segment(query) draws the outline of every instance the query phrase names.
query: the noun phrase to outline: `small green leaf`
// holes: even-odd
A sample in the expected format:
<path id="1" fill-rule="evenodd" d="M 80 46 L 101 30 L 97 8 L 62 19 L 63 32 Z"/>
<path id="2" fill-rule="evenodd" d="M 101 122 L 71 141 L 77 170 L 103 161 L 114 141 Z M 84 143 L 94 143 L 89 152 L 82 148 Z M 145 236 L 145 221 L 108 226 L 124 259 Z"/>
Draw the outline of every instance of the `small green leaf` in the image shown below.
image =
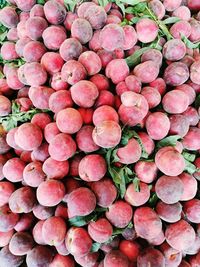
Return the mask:
<path id="1" fill-rule="evenodd" d="M 166 25 L 169 24 L 173 24 L 181 20 L 180 18 L 176 17 L 170 17 L 166 19 L 161 22 Z"/>
<path id="2" fill-rule="evenodd" d="M 16 113 L 8 114 L 10 115 L 0 117 L 0 124 L 1 122 L 3 126 L 6 131 L 8 131 L 12 129 L 13 128 L 17 127 L 18 123 L 30 121 L 35 114 L 43 112 L 47 112 L 46 110 L 32 109 L 28 111 L 24 112 L 17 112 L 19 107 L 15 106 L 13 108 Z"/>
<path id="3" fill-rule="evenodd" d="M 155 207 L 157 203 L 159 198 L 158 197 L 156 193 L 153 193 L 149 199 L 148 204 L 149 202 L 149 204 L 153 209 Z"/>
<path id="4" fill-rule="evenodd" d="M 97 220 L 97 214 L 93 213 L 92 214 L 85 216 L 78 216 L 68 219 L 68 223 L 72 226 L 80 227 L 83 226 L 87 225 L 90 221 L 94 221 Z"/>
<path id="5" fill-rule="evenodd" d="M 190 162 L 194 162 L 196 157 L 196 155 L 194 154 L 189 153 L 185 151 L 182 153 L 182 154 L 184 158 L 185 159 Z"/>
<path id="6" fill-rule="evenodd" d="M 195 102 L 195 107 L 197 110 L 200 106 L 200 94 L 196 97 Z"/>
<path id="7" fill-rule="evenodd" d="M 130 229 L 133 228 L 133 223 L 131 221 L 126 228 Z"/>
<path id="8" fill-rule="evenodd" d="M 92 244 L 92 247 L 90 251 L 91 252 L 93 253 L 99 251 L 100 248 L 102 244 L 100 243 L 99 243 L 96 242 Z"/>
<path id="9" fill-rule="evenodd" d="M 200 42 L 196 43 L 192 43 L 188 38 L 181 33 L 181 38 L 182 40 L 188 48 L 193 49 L 200 48 Z"/>
<path id="10" fill-rule="evenodd" d="M 122 27 L 130 24 L 130 22 L 126 19 L 125 19 L 120 23 L 120 27 L 121 25 Z"/>
<path id="11" fill-rule="evenodd" d="M 116 150 L 113 150 L 112 157 L 112 163 L 117 162 L 121 161 L 120 160 L 120 159 L 117 155 L 118 149 L 114 149 Z"/>
<path id="12" fill-rule="evenodd" d="M 189 172 L 187 173 L 192 174 L 196 172 L 197 170 L 196 166 L 189 161 L 185 159 L 185 163 L 186 165 L 184 171 Z"/>
<path id="13" fill-rule="evenodd" d="M 4 31 L 6 32 L 0 33 L 0 41 L 2 44 L 3 40 L 4 42 L 7 36 L 8 31 Z"/>
<path id="14" fill-rule="evenodd" d="M 110 2 L 108 0 L 98 0 L 99 5 L 104 7 Z"/>
<path id="15" fill-rule="evenodd" d="M 0 70 L 0 79 L 6 78 L 5 77 L 5 76 Z"/>
<path id="16" fill-rule="evenodd" d="M 135 191 L 136 192 L 140 192 L 140 180 L 138 178 L 134 178 L 133 183 Z"/>
<path id="17" fill-rule="evenodd" d="M 128 14 L 133 14 L 134 10 L 134 8 L 132 7 L 128 7 L 125 9 L 125 13 Z"/>
<path id="18" fill-rule="evenodd" d="M 68 11 L 74 12 L 75 8 L 77 4 L 77 0 L 64 0 L 64 4 L 66 7 Z"/>
<path id="19" fill-rule="evenodd" d="M 46 1 L 44 0 L 37 0 L 37 4 L 44 5 Z"/>
<path id="20" fill-rule="evenodd" d="M 181 136 L 177 135 L 171 135 L 173 136 L 169 136 L 163 139 L 157 143 L 156 147 L 159 148 L 167 146 L 176 146 L 177 141 L 181 139 Z"/>
<path id="21" fill-rule="evenodd" d="M 7 6 L 10 6 L 10 2 L 9 4 L 6 0 L 0 0 L 0 9 L 2 9 Z"/>
<path id="22" fill-rule="evenodd" d="M 136 5 L 135 5 L 133 10 L 133 14 L 136 13 L 136 14 L 139 13 L 143 13 L 145 10 L 147 6 L 147 3 L 145 2 L 141 2 L 141 1 Z"/>
<path id="23" fill-rule="evenodd" d="M 20 105 L 15 102 L 12 102 L 12 114 L 15 114 L 20 112 Z"/>
<path id="24" fill-rule="evenodd" d="M 131 24 L 135 24 L 141 19 L 139 17 L 135 17 L 130 20 Z"/>
<path id="25" fill-rule="evenodd" d="M 122 177 L 124 176 L 124 172 L 123 168 L 111 167 L 109 171 L 112 178 L 115 184 L 116 184 L 120 185 L 123 181 Z"/>
<path id="26" fill-rule="evenodd" d="M 129 5 L 134 6 L 142 2 L 141 0 L 119 0 L 123 3 Z"/>
<path id="27" fill-rule="evenodd" d="M 12 129 L 16 127 L 17 127 L 17 122 L 13 120 L 8 120 L 6 121 L 1 121 L 3 127 L 7 132 Z"/>
<path id="28" fill-rule="evenodd" d="M 115 2 L 117 6 L 121 9 L 123 16 L 125 16 L 125 7 L 123 3 L 121 3 L 121 0 L 116 0 Z"/>
<path id="29" fill-rule="evenodd" d="M 140 63 L 141 59 L 141 55 L 142 56 L 144 52 L 148 51 L 151 48 L 147 47 L 143 47 L 145 48 L 142 48 L 136 51 L 130 56 L 125 59 L 128 66 L 131 68 L 135 66 Z"/>
<path id="30" fill-rule="evenodd" d="M 126 174 L 129 175 L 129 176 L 134 174 L 132 170 L 128 167 L 126 165 L 125 170 Z"/>

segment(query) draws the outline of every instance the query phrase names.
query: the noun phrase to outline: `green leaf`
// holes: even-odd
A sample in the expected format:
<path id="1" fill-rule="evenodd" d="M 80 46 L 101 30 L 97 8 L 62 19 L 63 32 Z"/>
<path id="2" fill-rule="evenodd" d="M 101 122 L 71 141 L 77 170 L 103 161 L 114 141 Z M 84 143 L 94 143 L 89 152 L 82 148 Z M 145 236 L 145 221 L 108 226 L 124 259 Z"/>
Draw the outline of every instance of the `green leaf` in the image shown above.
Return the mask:
<path id="1" fill-rule="evenodd" d="M 145 2 L 141 2 L 141 0 L 139 4 L 138 2 L 138 4 L 134 6 L 133 13 L 133 14 L 136 13 L 136 14 L 139 13 L 143 13 L 145 10 L 147 6 L 147 3 Z"/>
<path id="2" fill-rule="evenodd" d="M 5 77 L 5 76 L 0 70 L 0 79 L 6 78 Z"/>
<path id="3" fill-rule="evenodd" d="M 90 251 L 91 252 L 93 253 L 98 251 L 100 248 L 102 244 L 100 243 L 95 242 L 95 243 L 92 244 L 92 247 Z"/>
<path id="4" fill-rule="evenodd" d="M 20 105 L 15 102 L 12 102 L 12 114 L 15 114 L 20 112 Z"/>
<path id="5" fill-rule="evenodd" d="M 163 34 L 163 36 L 166 36 L 167 40 L 169 40 L 173 39 L 173 37 L 169 31 L 167 27 L 162 21 L 158 21 L 157 23 L 160 29 Z"/>
<path id="6" fill-rule="evenodd" d="M 99 5 L 104 7 L 110 2 L 108 0 L 98 0 Z"/>
<path id="7" fill-rule="evenodd" d="M 93 213 L 90 214 L 86 216 L 78 216 L 68 219 L 68 223 L 72 226 L 81 227 L 86 225 L 91 221 L 93 221 L 97 220 L 97 214 Z"/>
<path id="8" fill-rule="evenodd" d="M 10 6 L 10 2 L 9 4 L 6 0 L 0 0 L 0 9 L 2 9 L 6 6 Z"/>
<path id="9" fill-rule="evenodd" d="M 123 15 L 124 17 L 125 15 L 125 7 L 123 3 L 121 3 L 121 0 L 116 0 L 115 3 L 121 10 Z"/>
<path id="10" fill-rule="evenodd" d="M 134 174 L 132 170 L 128 167 L 126 165 L 125 170 L 126 174 L 129 175 L 129 176 Z"/>
<path id="11" fill-rule="evenodd" d="M 134 10 L 134 8 L 132 7 L 128 7 L 125 9 L 125 13 L 129 14 L 133 14 Z"/>
<path id="12" fill-rule="evenodd" d="M 181 33 L 181 38 L 182 40 L 188 48 L 193 49 L 200 48 L 200 42 L 196 43 L 192 43 L 188 38 Z"/>
<path id="13" fill-rule="evenodd" d="M 16 127 L 17 127 L 17 122 L 13 120 L 8 120 L 6 121 L 0 121 L 0 123 L 2 123 L 3 128 L 7 131 L 8 131 Z"/>
<path id="14" fill-rule="evenodd" d="M 122 3 L 127 4 L 133 6 L 137 5 L 137 4 L 141 3 L 141 0 L 120 0 Z"/>
<path id="15" fill-rule="evenodd" d="M 128 25 L 130 25 L 130 23 L 125 17 L 124 20 L 120 23 L 120 27 L 121 25 L 122 27 Z"/>
<path id="16" fill-rule="evenodd" d="M 37 0 L 37 4 L 44 5 L 46 1 L 44 0 Z"/>
<path id="17" fill-rule="evenodd" d="M 184 171 L 189 172 L 187 173 L 192 174 L 196 172 L 197 170 L 196 166 L 189 161 L 185 159 L 185 163 L 186 165 Z"/>
<path id="18" fill-rule="evenodd" d="M 133 182 L 134 188 L 136 192 L 140 192 L 140 180 L 138 178 L 134 178 Z"/>
<path id="19" fill-rule="evenodd" d="M 156 49 L 160 51 L 162 50 L 162 47 L 159 43 L 161 38 L 159 35 L 158 38 L 155 40 L 149 45 L 147 46 L 152 48 L 155 49 Z"/>
<path id="20" fill-rule="evenodd" d="M 4 31 L 6 32 L 0 33 L 0 41 L 2 44 L 3 40 L 4 42 L 7 36 L 8 31 Z"/>
<path id="21" fill-rule="evenodd" d="M 167 146 L 176 146 L 177 141 L 181 139 L 181 136 L 177 135 L 171 135 L 173 136 L 169 136 L 163 139 L 157 143 L 156 147 L 159 148 Z"/>
<path id="22" fill-rule="evenodd" d="M 170 17 L 166 19 L 161 22 L 166 25 L 169 24 L 173 24 L 181 20 L 180 18 L 176 17 Z"/>
<path id="23" fill-rule="evenodd" d="M 194 154 L 189 153 L 185 151 L 182 153 L 182 154 L 184 158 L 185 159 L 190 162 L 194 162 L 196 157 L 196 155 Z"/>
<path id="24" fill-rule="evenodd" d="M 131 24 L 135 24 L 141 19 L 139 17 L 135 17 L 130 20 Z"/>
<path id="25" fill-rule="evenodd" d="M 196 97 L 195 102 L 195 107 L 197 110 L 200 106 L 200 94 Z"/>
<path id="26" fill-rule="evenodd" d="M 77 0 L 64 0 L 64 4 L 66 7 L 68 11 L 74 12 L 75 8 L 77 4 Z"/>
<path id="27" fill-rule="evenodd" d="M 141 62 L 141 56 L 142 56 L 144 52 L 148 51 L 151 48 L 147 47 L 143 47 L 145 48 L 142 48 L 136 51 L 131 55 L 125 59 L 128 66 L 131 68 L 135 66 Z"/>
<path id="28" fill-rule="evenodd" d="M 112 157 L 112 163 L 117 162 L 121 161 L 120 160 L 120 159 L 117 155 L 118 149 L 114 149 L 116 150 L 113 150 Z"/>
<path id="29" fill-rule="evenodd" d="M 111 166 L 109 171 L 112 178 L 115 184 L 116 184 L 120 185 L 123 181 L 124 172 L 123 168 L 112 167 Z"/>
<path id="30" fill-rule="evenodd" d="M 148 202 L 148 203 L 152 208 L 156 206 L 157 203 L 159 198 L 158 197 L 156 193 L 153 193 L 150 198 Z"/>
<path id="31" fill-rule="evenodd" d="M 0 117 L 0 122 L 3 126 L 6 131 L 8 131 L 12 129 L 13 128 L 17 127 L 18 123 L 30 121 L 35 114 L 43 112 L 49 112 L 46 110 L 32 109 L 26 112 L 16 112 L 18 111 L 18 107 L 17 106 L 13 106 L 13 108 L 16 113 L 8 114 L 10 115 Z"/>

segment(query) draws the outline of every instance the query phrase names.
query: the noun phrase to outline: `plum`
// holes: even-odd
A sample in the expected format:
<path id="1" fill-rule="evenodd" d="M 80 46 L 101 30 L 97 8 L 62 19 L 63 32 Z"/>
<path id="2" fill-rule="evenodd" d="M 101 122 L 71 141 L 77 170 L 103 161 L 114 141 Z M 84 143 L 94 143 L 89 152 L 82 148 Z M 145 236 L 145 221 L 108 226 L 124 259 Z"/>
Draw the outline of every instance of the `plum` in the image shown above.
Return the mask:
<path id="1" fill-rule="evenodd" d="M 174 148 L 169 146 L 159 149 L 155 156 L 155 161 L 156 165 L 160 171 L 162 171 L 165 175 L 174 176 L 178 175 L 182 173 L 185 167 L 185 161 L 182 155 Z M 171 164 L 172 160 L 174 163 L 174 165 Z"/>
<path id="2" fill-rule="evenodd" d="M 139 185 L 139 191 L 137 191 L 136 186 L 135 187 L 134 183 L 129 184 L 126 190 L 125 196 L 125 200 L 130 204 L 133 206 L 140 206 L 146 203 L 150 197 L 150 190 L 147 184 L 140 182 Z"/>
<path id="3" fill-rule="evenodd" d="M 17 267 L 21 266 L 24 260 L 24 257 L 22 256 L 17 256 L 12 254 L 9 249 L 9 248 L 8 244 L 7 246 L 3 247 L 0 252 L 0 256 L 1 266 L 4 267 L 8 266 Z"/>
<path id="4" fill-rule="evenodd" d="M 123 147 L 118 148 L 116 154 L 119 159 L 119 162 L 125 164 L 131 164 L 136 162 L 140 159 L 142 152 L 141 146 L 135 138 L 130 138 L 132 139 L 129 139 L 128 143 Z"/>
<path id="5" fill-rule="evenodd" d="M 32 123 L 25 123 L 18 127 L 18 129 L 15 134 L 15 141 L 17 145 L 23 149 L 29 151 L 31 151 L 37 148 L 41 145 L 43 137 L 41 129 L 36 125 Z"/>
<path id="6" fill-rule="evenodd" d="M 58 128 L 61 132 L 69 134 L 73 134 L 77 132 L 81 129 L 83 121 L 82 122 L 82 118 L 78 110 L 77 110 L 73 108 L 65 108 L 67 109 L 60 110 L 57 115 L 56 118 L 56 123 Z"/>
<path id="7" fill-rule="evenodd" d="M 138 256 L 137 261 L 137 265 L 138 267 L 147 266 L 149 266 L 147 265 L 161 267 L 165 266 L 165 259 L 162 253 L 158 250 L 154 248 L 149 247 L 149 248 L 144 249 Z"/>
<path id="8" fill-rule="evenodd" d="M 46 246 L 36 245 L 32 250 L 27 253 L 26 259 L 26 263 L 28 267 L 35 266 L 39 266 L 48 267 L 51 262 L 52 262 L 53 258 L 53 254 L 50 248 Z"/>
<path id="9" fill-rule="evenodd" d="M 32 237 L 29 233 L 23 232 L 17 232 L 19 233 L 15 233 L 12 237 L 9 244 L 9 249 L 12 254 L 17 256 L 21 256 L 25 255 L 33 248 L 34 244 L 33 238 Z"/>
<path id="10" fill-rule="evenodd" d="M 89 214 L 93 211 L 94 211 L 96 204 L 96 198 L 93 192 L 89 189 L 85 187 L 80 187 L 78 188 L 73 190 L 69 195 L 67 199 L 68 211 L 69 218 L 76 216 L 85 216 Z"/>
<path id="11" fill-rule="evenodd" d="M 179 251 L 181 251 L 186 249 L 190 247 L 193 242 L 194 244 L 195 238 L 195 232 L 192 226 L 184 220 L 180 220 L 180 221 L 174 223 L 167 226 L 165 233 L 167 243 L 173 248 Z"/>
<path id="12" fill-rule="evenodd" d="M 79 130 L 76 136 L 76 141 L 78 148 L 82 151 L 87 153 L 88 152 L 93 152 L 99 149 L 99 146 L 95 144 L 92 137 L 92 133 L 94 129 L 95 128 L 91 125 L 85 125 Z"/>
<path id="13" fill-rule="evenodd" d="M 55 216 L 54 216 L 47 219 L 42 226 L 42 236 L 44 241 L 47 245 L 54 246 L 60 245 L 63 242 L 65 238 L 67 229 L 66 224 L 63 218 Z"/>
<path id="14" fill-rule="evenodd" d="M 164 203 L 169 204 L 174 204 L 178 202 L 181 198 L 182 194 L 183 194 L 184 190 L 183 184 L 180 178 L 175 176 L 170 176 L 162 175 L 157 181 L 155 185 L 155 191 L 159 199 L 160 198 Z"/>
<path id="15" fill-rule="evenodd" d="M 32 162 L 27 165 L 26 166 L 23 171 L 23 178 L 26 184 L 32 187 L 38 187 L 40 183 L 44 181 L 46 177 L 45 173 L 42 170 L 42 163 L 38 161 L 34 161 L 36 162 Z"/>
<path id="16" fill-rule="evenodd" d="M 50 157 L 44 161 L 42 168 L 43 171 L 46 175 L 48 179 L 61 179 L 68 175 L 69 169 L 69 164 L 67 160 L 65 161 L 59 161 L 55 160 Z"/>
<path id="17" fill-rule="evenodd" d="M 49 50 L 53 50 L 55 51 L 59 49 L 66 39 L 67 37 L 67 35 L 64 29 L 65 28 L 63 28 L 59 26 L 51 25 L 44 30 L 42 34 L 43 41 L 45 45 Z M 61 56 L 62 58 L 62 53 Z"/>
<path id="18" fill-rule="evenodd" d="M 57 1 L 53 0 L 50 0 L 44 4 L 44 13 L 46 18 L 49 23 L 57 25 L 63 23 L 65 19 L 67 13 L 65 7 Z"/>
<path id="19" fill-rule="evenodd" d="M 36 202 L 36 198 L 34 190 L 31 187 L 25 186 L 23 187 L 22 187 L 13 192 L 9 199 L 9 206 L 11 210 L 15 213 L 27 213 L 31 212 Z"/>
<path id="20" fill-rule="evenodd" d="M 121 251 L 117 250 L 113 250 L 106 254 L 106 255 L 103 262 L 103 266 L 106 267 L 115 267 L 119 266 L 123 267 L 127 267 L 129 266 L 129 262 L 128 259 Z"/>
<path id="21" fill-rule="evenodd" d="M 107 219 L 103 218 L 101 218 L 94 222 L 90 222 L 88 226 L 88 232 L 90 236 L 95 242 L 104 243 L 112 236 L 113 230 L 112 226 Z"/>
<path id="22" fill-rule="evenodd" d="M 82 18 L 78 18 L 74 20 L 71 27 L 71 36 L 74 38 L 78 39 L 81 44 L 85 44 L 91 40 L 93 33 L 92 27 L 91 25 L 86 19 Z"/>
<path id="23" fill-rule="evenodd" d="M 178 202 L 173 204 L 167 204 L 161 201 L 159 201 L 156 206 L 156 211 L 159 217 L 163 220 L 170 223 L 174 223 L 180 220 L 181 218 L 182 209 L 182 205 Z"/>
<path id="24" fill-rule="evenodd" d="M 113 121 L 103 121 L 103 122 L 94 128 L 92 135 L 94 142 L 99 146 L 105 148 L 109 148 L 114 147 L 119 144 L 121 137 L 121 129 L 120 125 L 117 122 Z"/>
<path id="25" fill-rule="evenodd" d="M 162 223 L 156 212 L 151 208 L 149 207 L 140 207 L 136 209 L 133 216 L 134 227 L 137 234 L 139 236 L 146 239 L 150 239 L 155 238 L 158 236 L 162 229 Z"/>
<path id="26" fill-rule="evenodd" d="M 139 41 L 144 43 L 148 43 L 154 41 L 156 38 L 158 34 L 158 27 L 156 23 L 152 20 L 148 18 L 141 18 L 136 24 L 136 30 L 138 38 Z"/>
<path id="27" fill-rule="evenodd" d="M 102 48 L 108 51 L 114 51 L 115 49 L 123 47 L 123 45 L 125 41 L 125 33 L 123 30 L 123 28 L 116 24 L 112 23 L 108 24 L 109 25 L 104 26 L 100 33 L 100 37 L 99 35 L 101 46 Z"/>
<path id="28" fill-rule="evenodd" d="M 78 256 L 79 257 L 87 255 L 90 251 L 92 246 L 92 240 L 89 235 L 87 231 L 83 228 L 77 227 L 72 227 L 68 230 L 65 241 L 68 251 L 74 256 Z"/>
<path id="29" fill-rule="evenodd" d="M 97 74 L 101 70 L 102 66 L 101 60 L 100 58 L 95 52 L 91 51 L 85 51 L 79 56 L 78 60 L 85 68 L 89 76 Z"/>
<path id="30" fill-rule="evenodd" d="M 62 182 L 56 180 L 50 179 L 51 180 L 47 180 L 41 183 L 37 189 L 36 195 L 37 193 L 37 199 L 40 204 L 48 207 L 52 207 L 55 206 L 61 202 L 65 194 L 65 188 Z"/>
<path id="31" fill-rule="evenodd" d="M 65 161 L 67 160 L 75 154 L 76 150 L 76 144 L 74 140 L 73 140 L 71 136 L 65 133 L 59 133 L 50 141 L 49 148 L 49 153 L 51 157 L 55 160 L 60 161 Z"/>
<path id="32" fill-rule="evenodd" d="M 4 177 L 8 180 L 15 183 L 23 180 L 23 171 L 25 167 L 25 162 L 20 159 L 20 158 L 15 157 L 10 159 L 9 159 L 4 165 L 2 170 L 3 172 Z"/>
<path id="33" fill-rule="evenodd" d="M 96 196 L 97 202 L 98 205 L 102 207 L 108 207 L 113 203 L 117 196 L 117 190 L 110 178 L 104 178 L 99 181 L 89 183 L 89 185 L 92 190 Z"/>
<path id="34" fill-rule="evenodd" d="M 123 59 L 113 59 L 107 64 L 105 72 L 106 72 L 106 76 L 111 79 L 114 84 L 117 84 L 122 81 L 128 76 L 130 71 L 128 66 L 125 60 Z"/>
<path id="35" fill-rule="evenodd" d="M 72 98 L 75 103 L 76 104 L 81 107 L 85 108 L 89 108 L 93 106 L 95 101 L 99 95 L 98 89 L 95 84 L 90 81 L 84 80 L 80 80 L 82 81 L 79 81 L 70 88 Z"/>
<path id="36" fill-rule="evenodd" d="M 3 205 L 5 206 L 0 207 L 0 231 L 3 232 L 7 232 L 13 229 L 19 220 L 19 215 L 15 213 L 12 212 L 7 204 Z"/>
<path id="37" fill-rule="evenodd" d="M 128 225 L 132 218 L 133 212 L 131 207 L 129 204 L 122 200 L 119 200 L 115 202 L 110 206 L 109 207 L 107 212 L 106 210 L 106 217 L 112 224 L 113 225 L 118 228 L 124 228 Z"/>

